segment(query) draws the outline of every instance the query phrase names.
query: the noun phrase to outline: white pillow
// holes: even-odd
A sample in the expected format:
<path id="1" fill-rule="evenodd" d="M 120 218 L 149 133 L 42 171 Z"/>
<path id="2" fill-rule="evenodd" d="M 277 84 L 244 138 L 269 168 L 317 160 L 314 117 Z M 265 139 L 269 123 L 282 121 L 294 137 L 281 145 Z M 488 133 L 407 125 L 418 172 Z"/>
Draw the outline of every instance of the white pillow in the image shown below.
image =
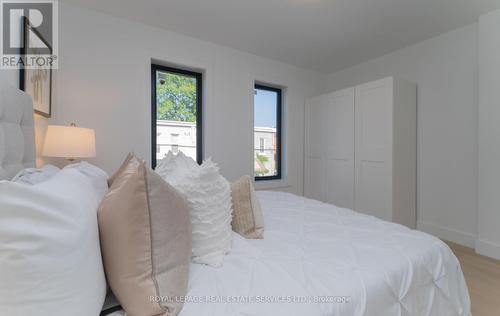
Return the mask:
<path id="1" fill-rule="evenodd" d="M 99 315 L 106 295 L 106 282 L 101 257 L 97 221 L 97 210 L 104 193 L 97 187 L 103 187 L 107 180 L 105 176 L 97 177 L 90 177 L 76 168 L 69 168 L 61 171 L 48 180 L 34 185 L 28 185 L 6 181 L 0 181 L 0 310 L 2 315 L 16 316 L 35 315 L 65 316 L 69 315 L 82 316 Z M 96 187 L 98 179 L 102 183 Z"/>
<path id="2" fill-rule="evenodd" d="M 216 267 L 222 266 L 225 255 L 230 251 L 232 235 L 231 222 L 232 218 L 231 191 L 229 182 L 220 175 L 217 165 L 209 159 L 200 166 L 190 157 L 185 156 L 182 152 L 175 156 L 171 152 L 156 166 L 156 171 L 162 178 L 181 192 L 187 197 L 189 205 L 193 236 L 192 241 L 192 261 Z"/>
<path id="3" fill-rule="evenodd" d="M 54 176 L 54 175 L 60 171 L 58 167 L 48 164 L 40 168 L 29 168 L 21 170 L 11 181 L 24 184 L 33 185 L 47 180 Z"/>
<path id="4" fill-rule="evenodd" d="M 93 186 L 97 191 L 99 195 L 103 197 L 109 188 L 107 180 L 103 182 L 103 179 L 108 179 L 108 174 L 104 171 L 96 166 L 93 165 L 85 161 L 80 162 L 66 166 L 64 169 L 75 169 L 87 176 Z"/>

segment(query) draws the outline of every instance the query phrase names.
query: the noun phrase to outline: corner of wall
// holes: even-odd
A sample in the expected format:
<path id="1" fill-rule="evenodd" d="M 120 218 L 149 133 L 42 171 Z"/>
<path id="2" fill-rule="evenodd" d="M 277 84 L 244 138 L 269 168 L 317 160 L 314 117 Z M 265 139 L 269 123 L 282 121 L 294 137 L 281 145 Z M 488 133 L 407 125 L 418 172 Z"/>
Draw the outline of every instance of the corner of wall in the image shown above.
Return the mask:
<path id="1" fill-rule="evenodd" d="M 475 250 L 478 254 L 500 260 L 500 245 L 487 241 L 479 239 L 477 239 L 475 245 Z"/>
<path id="2" fill-rule="evenodd" d="M 431 223 L 421 221 L 417 221 L 417 229 L 424 232 L 432 235 L 444 240 L 456 243 L 470 248 L 474 248 L 476 241 L 476 236 L 470 233 L 462 232 L 452 229 Z"/>

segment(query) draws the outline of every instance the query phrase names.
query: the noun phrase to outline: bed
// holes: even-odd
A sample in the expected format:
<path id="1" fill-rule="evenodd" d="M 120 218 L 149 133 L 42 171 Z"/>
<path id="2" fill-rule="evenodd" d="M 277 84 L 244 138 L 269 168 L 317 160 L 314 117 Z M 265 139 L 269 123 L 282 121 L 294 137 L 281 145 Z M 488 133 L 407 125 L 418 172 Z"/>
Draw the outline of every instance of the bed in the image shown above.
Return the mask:
<path id="1" fill-rule="evenodd" d="M 181 316 L 207 316 L 326 315 L 374 315 L 389 316 L 394 315 L 441 316 L 470 315 L 470 299 L 460 264 L 447 245 L 438 239 L 427 234 L 352 211 L 287 193 L 265 191 L 257 193 L 264 213 L 266 227 L 264 240 L 246 240 L 235 233 L 231 252 L 226 258 L 222 268 L 214 268 L 191 263 L 188 290 Z M 33 121 L 29 101 L 23 93 L 2 86 L 0 94 L 0 177 L 9 178 L 20 169 L 34 165 Z M 125 315 L 121 310 L 110 314 L 114 316 Z"/>
<path id="2" fill-rule="evenodd" d="M 265 240 L 247 240 L 235 234 L 231 253 L 227 256 L 223 267 L 218 269 L 196 264 L 191 264 L 188 294 L 181 316 L 205 315 L 209 316 L 238 315 L 367 315 L 412 315 L 425 316 L 470 315 L 470 301 L 467 288 L 459 262 L 445 243 L 427 234 L 342 208 L 290 194 L 270 191 L 257 193 L 264 211 L 266 227 Z M 123 311 L 117 312 L 113 316 L 124 315 Z"/>

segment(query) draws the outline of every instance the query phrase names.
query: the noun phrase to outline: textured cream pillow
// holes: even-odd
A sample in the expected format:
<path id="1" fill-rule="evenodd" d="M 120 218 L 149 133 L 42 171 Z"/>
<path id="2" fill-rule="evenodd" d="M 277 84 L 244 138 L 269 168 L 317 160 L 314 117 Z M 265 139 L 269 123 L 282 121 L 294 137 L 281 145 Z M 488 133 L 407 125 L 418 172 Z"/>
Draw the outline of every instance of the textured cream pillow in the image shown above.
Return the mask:
<path id="1" fill-rule="evenodd" d="M 158 165 L 155 171 L 166 181 L 184 194 L 188 200 L 193 233 L 192 254 L 192 262 L 206 264 L 215 267 L 223 266 L 224 256 L 230 251 L 232 238 L 231 219 L 231 200 L 230 183 L 220 175 L 218 167 L 208 158 L 200 167 L 192 158 L 185 156 L 181 151 L 178 155 L 174 155 L 170 152 Z"/>
<path id="2" fill-rule="evenodd" d="M 182 297 L 186 295 L 192 234 L 187 201 L 178 191 L 164 181 L 152 170 L 136 158 L 129 156 L 120 170 L 113 178 L 111 187 L 101 203 L 98 214 L 101 243 L 105 269 L 109 285 L 118 300 L 129 316 L 166 316 L 177 315 L 182 307 Z"/>
<path id="3" fill-rule="evenodd" d="M 232 227 L 235 232 L 248 239 L 263 239 L 264 223 L 261 207 L 254 190 L 251 178 L 247 174 L 231 184 L 233 211 Z"/>

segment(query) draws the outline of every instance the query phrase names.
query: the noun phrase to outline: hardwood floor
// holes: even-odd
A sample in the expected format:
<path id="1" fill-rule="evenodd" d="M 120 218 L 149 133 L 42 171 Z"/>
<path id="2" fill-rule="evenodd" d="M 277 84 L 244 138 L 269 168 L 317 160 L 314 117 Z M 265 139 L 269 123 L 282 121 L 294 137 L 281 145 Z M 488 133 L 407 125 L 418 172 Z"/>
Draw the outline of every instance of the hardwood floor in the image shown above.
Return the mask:
<path id="1" fill-rule="evenodd" d="M 492 259 L 476 254 L 473 249 L 452 243 L 448 242 L 447 243 L 461 262 L 461 266 L 465 276 L 466 281 L 468 285 L 472 304 L 472 316 L 500 316 L 500 261 Z"/>

